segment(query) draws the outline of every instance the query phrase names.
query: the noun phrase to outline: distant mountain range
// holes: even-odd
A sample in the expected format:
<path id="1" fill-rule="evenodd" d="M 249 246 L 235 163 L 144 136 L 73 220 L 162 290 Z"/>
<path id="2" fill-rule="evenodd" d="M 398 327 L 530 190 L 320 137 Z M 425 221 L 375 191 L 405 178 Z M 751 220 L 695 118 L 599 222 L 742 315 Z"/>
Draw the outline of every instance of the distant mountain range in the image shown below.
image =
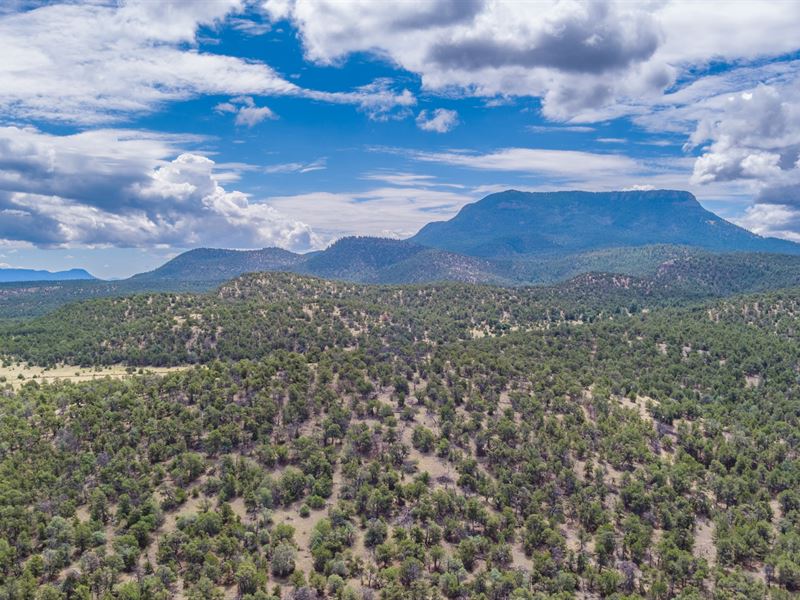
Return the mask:
<path id="1" fill-rule="evenodd" d="M 221 282 L 246 272 L 278 270 L 366 283 L 407 283 L 442 280 L 507 284 L 540 283 L 562 280 L 587 271 L 607 271 L 638 275 L 651 272 L 663 262 L 701 253 L 759 252 L 800 255 L 800 244 L 774 238 L 763 238 L 731 223 L 704 209 L 691 193 L 671 190 L 597 193 L 579 192 L 528 193 L 511 190 L 491 195 L 465 207 L 450 221 L 429 223 L 409 240 L 362 237 L 343 238 L 323 251 L 301 255 L 273 248 L 249 251 L 199 249 L 186 252 L 153 271 L 131 278 L 139 283 L 162 281 Z"/>
<path id="2" fill-rule="evenodd" d="M 338 240 L 325 250 L 301 255 L 274 248 L 245 251 L 198 249 L 187 251 L 152 271 L 136 275 L 128 280 L 140 285 L 149 282 L 180 281 L 194 282 L 203 281 L 220 283 L 247 272 L 268 271 L 288 271 L 325 278 L 372 283 L 404 283 L 420 281 L 451 280 L 474 282 L 494 281 L 499 279 L 493 272 L 498 267 L 487 261 L 431 248 L 405 241 L 373 237 L 349 237 Z"/>
<path id="3" fill-rule="evenodd" d="M 196 249 L 187 251 L 154 270 L 118 282 L 78 281 L 18 285 L 0 282 L 0 318 L 25 318 L 77 299 L 153 291 L 204 291 L 248 272 L 281 271 L 363 283 L 393 284 L 450 281 L 507 285 L 547 284 L 565 281 L 585 273 L 611 273 L 643 278 L 655 287 L 678 287 L 685 293 L 707 296 L 800 285 L 800 243 L 755 235 L 704 209 L 690 193 L 670 190 L 598 193 L 578 192 L 528 193 L 511 190 L 491 195 L 465 207 L 450 221 L 430 223 L 407 241 L 370 237 L 345 237 L 322 251 L 299 254 L 276 248 L 253 250 Z M 39 280 L 92 278 L 83 270 L 60 273 L 39 272 Z"/>
<path id="4" fill-rule="evenodd" d="M 4 283 L 11 282 L 48 281 L 94 280 L 96 278 L 83 269 L 73 269 L 53 272 L 45 270 L 39 270 L 15 268 L 0 268 L 0 282 Z"/>

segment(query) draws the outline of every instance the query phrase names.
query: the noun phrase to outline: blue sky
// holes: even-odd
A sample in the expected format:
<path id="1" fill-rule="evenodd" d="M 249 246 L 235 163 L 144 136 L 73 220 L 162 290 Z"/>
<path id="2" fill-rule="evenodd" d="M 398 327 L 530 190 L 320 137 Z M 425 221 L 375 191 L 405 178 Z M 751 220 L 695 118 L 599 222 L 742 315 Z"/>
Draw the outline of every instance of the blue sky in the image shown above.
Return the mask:
<path id="1" fill-rule="evenodd" d="M 674 188 L 691 190 L 706 207 L 756 232 L 800 241 L 800 41 L 800 3 L 746 3 L 484 2 L 480 0 L 435 0 L 387 5 L 367 0 L 210 0 L 206 2 L 9 2 L 0 13 L 0 150 L 0 265 L 55 269 L 85 267 L 101 277 L 119 277 L 152 268 L 186 248 L 201 246 L 252 248 L 277 245 L 301 252 L 322 247 L 345 234 L 407 237 L 428 221 L 450 218 L 464 205 L 497 190 Z"/>

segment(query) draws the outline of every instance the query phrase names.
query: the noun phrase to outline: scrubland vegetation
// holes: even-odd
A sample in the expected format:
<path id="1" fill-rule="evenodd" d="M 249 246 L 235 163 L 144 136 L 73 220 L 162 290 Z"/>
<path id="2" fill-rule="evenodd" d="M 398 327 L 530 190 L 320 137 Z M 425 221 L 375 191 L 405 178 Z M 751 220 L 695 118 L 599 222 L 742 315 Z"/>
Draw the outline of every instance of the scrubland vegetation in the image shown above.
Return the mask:
<path id="1" fill-rule="evenodd" d="M 332 598 L 641 599 L 789 599 L 800 592 L 800 347 L 797 343 L 800 289 L 696 303 L 619 276 L 587 276 L 555 289 L 512 289 L 454 284 L 376 288 L 281 274 L 255 274 L 232 281 L 211 295 L 153 294 L 72 304 L 44 317 L 5 327 L 0 342 L 6 362 L 24 360 L 36 365 L 135 366 L 128 377 L 45 383 L 36 379 L 6 385 L 0 405 L 0 599 Z M 164 374 L 136 373 L 139 366 L 186 366 Z"/>

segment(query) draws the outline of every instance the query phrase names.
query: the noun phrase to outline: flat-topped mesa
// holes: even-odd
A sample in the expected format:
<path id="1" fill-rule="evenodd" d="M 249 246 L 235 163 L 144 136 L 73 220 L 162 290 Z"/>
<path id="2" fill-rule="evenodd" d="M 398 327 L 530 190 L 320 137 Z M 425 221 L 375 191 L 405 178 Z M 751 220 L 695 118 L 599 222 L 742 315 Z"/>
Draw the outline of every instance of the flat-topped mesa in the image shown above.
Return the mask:
<path id="1" fill-rule="evenodd" d="M 515 256 L 584 251 L 603 248 L 665 244 L 684 245 L 722 252 L 754 251 L 800 254 L 800 245 L 788 241 L 761 237 L 725 220 L 704 208 L 690 192 L 675 190 L 662 190 L 599 192 L 573 191 L 551 192 L 527 192 L 509 190 L 490 195 L 475 203 L 466 206 L 449 221 L 431 223 L 422 228 L 410 241 L 455 252 L 484 257 Z"/>
<path id="2" fill-rule="evenodd" d="M 95 280 L 94 276 L 84 269 L 77 268 L 61 271 L 53 271 L 18 268 L 0 268 L 0 283 L 17 282 L 63 281 L 74 281 Z"/>

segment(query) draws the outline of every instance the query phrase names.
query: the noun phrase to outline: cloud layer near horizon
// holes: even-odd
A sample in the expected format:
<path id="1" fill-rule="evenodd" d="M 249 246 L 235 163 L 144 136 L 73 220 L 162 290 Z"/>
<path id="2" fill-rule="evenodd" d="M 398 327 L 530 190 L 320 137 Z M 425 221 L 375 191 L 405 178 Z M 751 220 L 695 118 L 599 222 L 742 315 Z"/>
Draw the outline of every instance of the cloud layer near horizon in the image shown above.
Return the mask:
<path id="1" fill-rule="evenodd" d="M 227 191 L 221 184 L 213 160 L 199 154 L 183 153 L 171 161 L 166 158 L 175 154 L 177 145 L 190 141 L 184 138 L 134 131 L 104 129 L 67 136 L 48 135 L 32 128 L 0 127 L 0 239 L 26 241 L 42 247 L 69 245 L 109 245 L 132 247 L 165 245 L 182 247 L 204 245 L 235 247 L 279 246 L 296 250 L 307 250 L 319 244 L 310 228 L 302 222 L 285 217 L 270 206 L 251 202 L 247 195 L 237 191 Z"/>

